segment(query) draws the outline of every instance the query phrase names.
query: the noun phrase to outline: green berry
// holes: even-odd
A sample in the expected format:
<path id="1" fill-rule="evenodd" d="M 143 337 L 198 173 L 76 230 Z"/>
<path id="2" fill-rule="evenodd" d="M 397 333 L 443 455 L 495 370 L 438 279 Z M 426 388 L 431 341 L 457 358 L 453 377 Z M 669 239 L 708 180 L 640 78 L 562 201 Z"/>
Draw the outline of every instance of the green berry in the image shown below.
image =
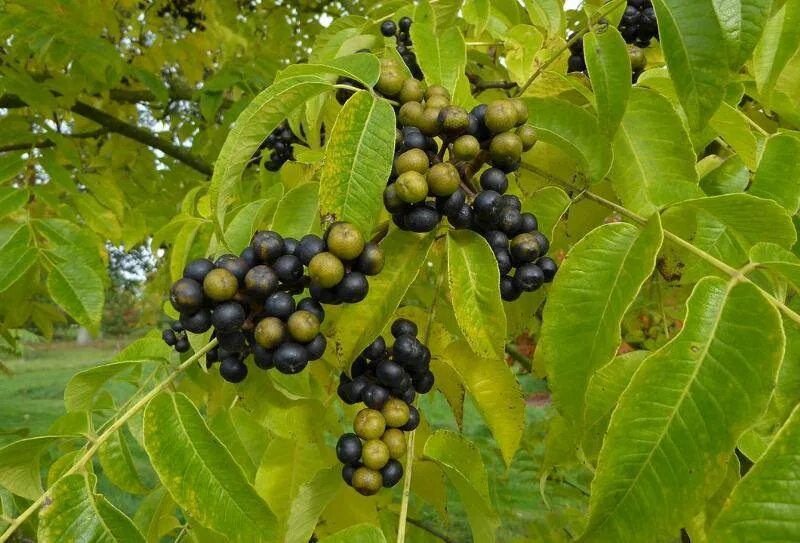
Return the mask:
<path id="1" fill-rule="evenodd" d="M 458 189 L 461 179 L 458 171 L 452 163 L 448 162 L 444 162 L 433 165 L 428 172 L 426 178 L 429 194 L 433 196 L 448 196 L 454 193 Z"/>
<path id="2" fill-rule="evenodd" d="M 397 197 L 404 202 L 409 203 L 414 203 L 423 201 L 427 197 L 429 188 L 425 176 L 415 171 L 409 171 L 400 175 L 395 183 L 396 187 Z"/>
<path id="3" fill-rule="evenodd" d="M 208 297 L 213 300 L 218 302 L 232 299 L 238 293 L 238 281 L 234 275 L 226 269 L 219 268 L 211 271 L 207 274 L 203 282 L 203 290 Z"/>
<path id="4" fill-rule="evenodd" d="M 337 285 L 342 280 L 345 271 L 344 266 L 341 260 L 330 252 L 323 252 L 314 256 L 309 263 L 308 270 L 312 283 L 324 288 L 329 288 Z"/>

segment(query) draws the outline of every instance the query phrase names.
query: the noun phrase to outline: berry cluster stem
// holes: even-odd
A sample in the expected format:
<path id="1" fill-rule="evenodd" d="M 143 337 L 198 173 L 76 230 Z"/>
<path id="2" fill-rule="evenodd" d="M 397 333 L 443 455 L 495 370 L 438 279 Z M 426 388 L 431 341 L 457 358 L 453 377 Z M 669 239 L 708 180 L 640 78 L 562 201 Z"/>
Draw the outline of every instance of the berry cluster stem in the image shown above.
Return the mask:
<path id="1" fill-rule="evenodd" d="M 180 365 L 126 411 L 120 414 L 113 424 L 108 427 L 91 445 L 78 460 L 24 511 L 11 522 L 5 532 L 0 535 L 0 543 L 7 542 L 14 533 L 44 502 L 47 495 L 55 485 L 65 478 L 78 472 L 90 461 L 102 445 L 134 415 L 148 404 L 150 400 L 159 394 L 172 383 L 174 379 L 217 345 L 217 340 L 213 339 Z"/>

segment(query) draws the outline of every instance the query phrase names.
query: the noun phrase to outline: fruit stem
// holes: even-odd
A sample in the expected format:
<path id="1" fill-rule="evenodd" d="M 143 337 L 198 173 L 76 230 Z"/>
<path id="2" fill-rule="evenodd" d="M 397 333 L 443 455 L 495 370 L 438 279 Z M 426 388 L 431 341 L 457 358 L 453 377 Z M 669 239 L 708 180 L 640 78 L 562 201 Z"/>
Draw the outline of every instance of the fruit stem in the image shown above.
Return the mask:
<path id="1" fill-rule="evenodd" d="M 44 503 L 45 499 L 54 486 L 65 478 L 78 472 L 89 462 L 103 444 L 135 414 L 149 403 L 149 401 L 170 385 L 175 378 L 217 345 L 217 340 L 213 339 L 180 365 L 126 411 L 96 439 L 81 457 L 24 511 L 11 522 L 6 530 L 0 536 L 0 543 L 6 542 L 23 523 Z"/>
<path id="2" fill-rule="evenodd" d="M 406 467 L 405 469 L 403 491 L 398 523 L 398 530 L 396 543 L 405 543 L 406 527 L 408 519 L 408 510 L 410 495 L 412 471 L 415 451 L 415 438 L 416 430 L 410 432 L 407 447 Z M 444 263 L 446 253 L 443 250 L 437 269 L 438 276 L 431 304 L 423 343 L 427 345 L 429 341 L 436 309 L 437 302 L 439 298 L 441 287 L 445 276 Z"/>

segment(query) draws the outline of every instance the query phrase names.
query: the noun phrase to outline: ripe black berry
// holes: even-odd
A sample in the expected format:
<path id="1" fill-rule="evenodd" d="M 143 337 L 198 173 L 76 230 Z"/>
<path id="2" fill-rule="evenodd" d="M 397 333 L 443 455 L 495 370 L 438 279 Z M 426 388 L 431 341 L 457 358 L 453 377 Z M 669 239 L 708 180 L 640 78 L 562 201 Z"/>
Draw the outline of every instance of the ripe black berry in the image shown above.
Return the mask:
<path id="1" fill-rule="evenodd" d="M 273 265 L 274 272 L 280 280 L 288 284 L 293 284 L 298 282 L 303 277 L 304 271 L 303 265 L 299 258 L 293 255 L 283 255 L 276 260 Z"/>
<path id="2" fill-rule="evenodd" d="M 418 409 L 412 405 L 409 405 L 409 416 L 408 420 L 400 429 L 404 431 L 412 431 L 416 429 L 419 425 L 420 421 L 420 415 Z"/>
<path id="3" fill-rule="evenodd" d="M 173 346 L 176 344 L 177 340 L 175 333 L 172 329 L 165 329 L 162 333 L 162 338 L 165 343 L 169 346 Z"/>
<path id="4" fill-rule="evenodd" d="M 545 282 L 551 282 L 554 278 L 557 271 L 557 265 L 553 259 L 549 257 L 541 257 L 536 263 L 542 271 L 544 275 Z"/>
<path id="5" fill-rule="evenodd" d="M 336 447 L 336 453 L 338 460 L 344 464 L 354 464 L 358 462 L 361 456 L 362 450 L 362 443 L 358 436 L 353 433 L 346 433 L 339 438 Z"/>
<path id="6" fill-rule="evenodd" d="M 388 387 L 395 387 L 399 385 L 406 374 L 402 367 L 398 364 L 387 359 L 383 359 L 377 363 L 375 371 L 376 376 L 381 384 Z"/>
<path id="7" fill-rule="evenodd" d="M 274 352 L 273 361 L 276 369 L 281 372 L 287 374 L 296 374 L 303 370 L 307 365 L 309 361 L 309 357 L 305 348 L 301 345 L 291 342 L 286 342 L 279 346 Z"/>
<path id="8" fill-rule="evenodd" d="M 381 32 L 383 36 L 388 37 L 393 37 L 397 32 L 397 26 L 394 21 L 390 20 L 385 20 L 381 25 Z"/>
<path id="9" fill-rule="evenodd" d="M 390 395 L 388 390 L 381 386 L 376 384 L 370 384 L 363 390 L 362 401 L 369 407 L 373 409 L 381 409 L 385 403 L 389 400 Z"/>
<path id="10" fill-rule="evenodd" d="M 218 258 L 215 264 L 217 268 L 224 269 L 228 271 L 235 276 L 239 284 L 243 284 L 245 276 L 250 268 L 246 260 L 238 256 L 230 254 L 226 254 Z"/>
<path id="11" fill-rule="evenodd" d="M 270 231 L 257 231 L 253 237 L 250 246 L 253 250 L 258 261 L 270 263 L 274 261 L 285 252 L 285 244 L 283 238 L 278 233 Z"/>
<path id="12" fill-rule="evenodd" d="M 399 30 L 402 32 L 408 33 L 412 24 L 412 19 L 409 17 L 402 17 L 399 21 Z"/>
<path id="13" fill-rule="evenodd" d="M 504 194 L 508 188 L 508 179 L 505 173 L 498 168 L 489 168 L 488 170 L 484 171 L 480 178 L 481 189 L 494 191 L 500 194 Z"/>
<path id="14" fill-rule="evenodd" d="M 370 360 L 376 360 L 386 355 L 386 344 L 384 339 L 382 336 L 378 336 L 367 348 L 365 348 L 362 354 L 365 357 Z"/>
<path id="15" fill-rule="evenodd" d="M 521 295 L 522 291 L 518 288 L 512 278 L 506 275 L 501 277 L 500 284 L 500 288 L 501 296 L 504 301 L 514 301 L 518 299 Z"/>
<path id="16" fill-rule="evenodd" d="M 211 312 L 207 309 L 201 309 L 190 315 L 181 314 L 181 323 L 186 331 L 199 334 L 207 331 L 212 326 L 212 317 Z"/>
<path id="17" fill-rule="evenodd" d="M 535 264 L 527 264 L 518 268 L 514 276 L 514 282 L 518 289 L 523 291 L 530 292 L 537 290 L 544 282 L 544 272 Z"/>
<path id="18" fill-rule="evenodd" d="M 225 302 L 218 305 L 214 310 L 212 316 L 212 322 L 216 330 L 223 333 L 228 332 L 232 332 L 238 330 L 244 323 L 246 316 L 244 309 L 240 303 L 236 302 Z"/>
<path id="19" fill-rule="evenodd" d="M 255 343 L 252 348 L 254 359 L 256 366 L 260 368 L 265 370 L 274 367 L 273 358 L 273 354 L 274 354 L 272 350 L 266 349 Z"/>
<path id="20" fill-rule="evenodd" d="M 301 261 L 304 265 L 308 265 L 313 257 L 320 253 L 324 252 L 326 248 L 324 241 L 318 236 L 311 234 L 305 236 L 301 239 L 297 248 L 295 254 Z"/>
<path id="21" fill-rule="evenodd" d="M 194 280 L 201 284 L 206 276 L 216 266 L 209 260 L 204 258 L 195 260 L 187 264 L 183 271 L 183 277 Z"/>
<path id="22" fill-rule="evenodd" d="M 336 287 L 336 291 L 337 297 L 346 303 L 356 303 L 362 301 L 367 295 L 369 286 L 366 277 L 360 272 L 353 271 L 346 274 Z"/>
<path id="23" fill-rule="evenodd" d="M 302 298 L 297 304 L 296 310 L 300 310 L 307 311 L 315 315 L 321 323 L 325 318 L 325 312 L 321 304 L 317 302 L 311 298 Z"/>
<path id="24" fill-rule="evenodd" d="M 412 378 L 415 391 L 421 394 L 425 394 L 429 392 L 433 387 L 435 379 L 433 373 L 429 370 Z"/>
<path id="25" fill-rule="evenodd" d="M 236 357 L 229 357 L 222 360 L 219 370 L 221 377 L 227 381 L 233 383 L 239 383 L 248 375 L 247 366 Z"/>
<path id="26" fill-rule="evenodd" d="M 283 320 L 287 320 L 295 310 L 295 302 L 290 294 L 283 292 L 275 292 L 265 299 L 263 311 L 265 316 L 275 317 Z"/>
<path id="27" fill-rule="evenodd" d="M 183 278 L 177 281 L 172 285 L 170 293 L 170 300 L 174 308 L 181 313 L 191 313 L 201 308 L 203 304 L 203 289 L 199 283 L 193 279 Z"/>
<path id="28" fill-rule="evenodd" d="M 190 344 L 187 338 L 185 337 L 178 338 L 174 347 L 178 353 L 182 353 L 187 352 L 190 348 Z"/>
<path id="29" fill-rule="evenodd" d="M 498 201 L 501 196 L 498 192 L 491 190 L 484 190 L 477 194 L 472 205 L 474 212 L 478 218 L 485 220 L 492 219 L 496 212 Z"/>
<path id="30" fill-rule="evenodd" d="M 418 334 L 418 329 L 417 325 L 413 322 L 407 319 L 400 318 L 394 321 L 391 327 L 391 332 L 394 337 L 397 338 L 402 335 L 415 336 Z"/>
<path id="31" fill-rule="evenodd" d="M 448 196 L 438 197 L 436 199 L 436 207 L 439 212 L 440 213 L 449 217 L 455 215 L 457 215 L 466 201 L 466 193 L 460 188 L 459 188 Z"/>
<path id="32" fill-rule="evenodd" d="M 304 345 L 310 361 L 318 360 L 323 356 L 327 346 L 327 340 L 323 334 L 319 333 L 308 343 Z"/>
<path id="33" fill-rule="evenodd" d="M 423 233 L 432 231 L 439 222 L 441 217 L 435 209 L 424 204 L 413 206 L 410 210 L 405 213 L 403 224 L 406 230 L 413 232 Z"/>

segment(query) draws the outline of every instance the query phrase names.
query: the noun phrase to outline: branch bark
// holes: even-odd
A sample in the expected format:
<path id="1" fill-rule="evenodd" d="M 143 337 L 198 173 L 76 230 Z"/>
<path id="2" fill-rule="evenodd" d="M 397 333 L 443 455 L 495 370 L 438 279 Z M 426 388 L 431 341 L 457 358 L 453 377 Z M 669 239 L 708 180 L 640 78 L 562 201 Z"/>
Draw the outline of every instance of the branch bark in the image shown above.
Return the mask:
<path id="1" fill-rule="evenodd" d="M 141 128 L 117 118 L 84 102 L 76 101 L 70 110 L 79 115 L 95 122 L 109 132 L 113 132 L 158 150 L 203 174 L 210 177 L 213 171 L 213 166 L 202 158 L 195 155 L 188 149 L 172 143 L 148 130 Z M 16 95 L 2 95 L 0 99 L 0 107 L 6 108 L 25 107 L 28 105 Z M 28 144 L 24 149 L 31 148 Z"/>
<path id="2" fill-rule="evenodd" d="M 0 146 L 0 153 L 23 150 L 28 150 L 38 148 L 47 148 L 54 147 L 56 142 L 48 138 L 39 141 L 23 142 L 9 144 L 4 146 Z M 98 137 L 108 133 L 110 131 L 104 127 L 96 130 L 81 133 L 67 134 L 63 135 L 64 137 L 74 139 L 88 139 Z"/>

